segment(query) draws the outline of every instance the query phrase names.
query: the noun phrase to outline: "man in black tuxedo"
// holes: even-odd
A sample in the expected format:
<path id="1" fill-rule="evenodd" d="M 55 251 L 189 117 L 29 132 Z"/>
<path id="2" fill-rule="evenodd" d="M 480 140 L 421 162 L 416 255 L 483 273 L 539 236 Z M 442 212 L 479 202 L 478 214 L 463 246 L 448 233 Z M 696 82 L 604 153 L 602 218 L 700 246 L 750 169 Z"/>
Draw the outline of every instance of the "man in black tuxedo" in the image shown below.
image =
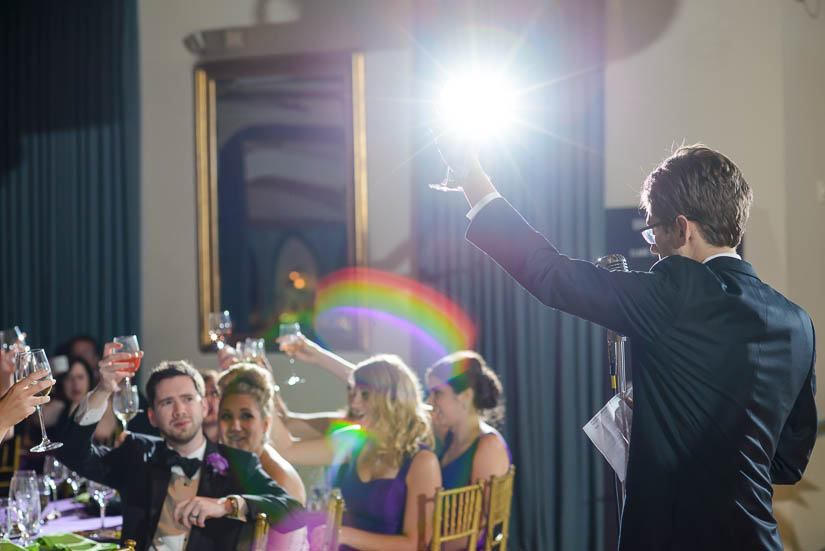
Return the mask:
<path id="1" fill-rule="evenodd" d="M 250 453 L 214 443 L 203 436 L 202 425 L 205 409 L 203 380 L 199 373 L 185 361 L 163 362 L 152 373 L 147 383 L 150 420 L 164 438 L 130 433 L 122 444 L 114 449 L 92 445 L 92 437 L 96 425 L 106 408 L 108 399 L 126 373 L 122 371 L 127 354 L 116 354 L 114 342 L 107 346 L 107 354 L 101 362 L 100 382 L 81 404 L 61 435 L 64 446 L 58 450 L 58 458 L 83 476 L 119 490 L 123 505 L 123 539 L 136 539 L 138 550 L 165 551 L 197 550 L 202 551 L 235 549 L 245 521 L 252 521 L 263 511 L 275 526 L 289 513 L 300 508 L 299 503 L 292 498 L 264 472 L 257 457 Z"/>
<path id="2" fill-rule="evenodd" d="M 792 484 L 799 480 L 810 457 L 816 434 L 814 329 L 807 313 L 760 280 L 751 266 L 736 254 L 748 216 L 753 194 L 736 165 L 725 156 L 702 145 L 682 147 L 648 176 L 642 187 L 642 205 L 648 216 L 643 235 L 660 259 L 649 272 L 609 272 L 591 263 L 564 257 L 502 198 L 476 160 L 464 170 L 461 184 L 472 207 L 467 238 L 491 257 L 544 304 L 586 319 L 630 337 L 633 364 L 634 412 L 619 545 L 620 550 L 782 550 L 772 509 L 772 484 Z M 460 174 L 460 164 L 446 151 L 443 157 Z"/>

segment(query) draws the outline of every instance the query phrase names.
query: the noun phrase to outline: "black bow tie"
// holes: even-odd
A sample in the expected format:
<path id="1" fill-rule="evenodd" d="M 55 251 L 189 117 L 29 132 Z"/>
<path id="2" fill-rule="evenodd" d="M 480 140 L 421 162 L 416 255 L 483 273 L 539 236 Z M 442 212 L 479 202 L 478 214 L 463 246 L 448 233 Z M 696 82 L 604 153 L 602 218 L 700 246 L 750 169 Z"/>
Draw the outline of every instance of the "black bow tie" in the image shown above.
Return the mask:
<path id="1" fill-rule="evenodd" d="M 166 465 L 171 468 L 173 466 L 179 466 L 188 478 L 192 478 L 200 467 L 202 463 L 200 459 L 191 458 L 191 459 L 183 457 L 173 450 L 168 450 L 166 457 Z"/>

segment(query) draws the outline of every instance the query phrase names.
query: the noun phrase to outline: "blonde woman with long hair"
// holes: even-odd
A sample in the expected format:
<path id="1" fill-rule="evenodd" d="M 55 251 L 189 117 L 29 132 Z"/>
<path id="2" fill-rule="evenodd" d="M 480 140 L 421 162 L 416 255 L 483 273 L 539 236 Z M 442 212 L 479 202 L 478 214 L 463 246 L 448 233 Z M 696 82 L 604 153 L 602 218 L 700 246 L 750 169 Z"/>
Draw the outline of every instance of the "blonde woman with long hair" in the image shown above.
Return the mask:
<path id="1" fill-rule="evenodd" d="M 432 450 L 433 440 L 429 415 L 422 401 L 420 384 L 410 369 L 396 356 L 381 355 L 371 358 L 357 365 L 353 373 L 350 404 L 350 413 L 357 424 L 334 432 L 328 437 L 312 440 L 294 441 L 279 418 L 272 420 L 276 448 L 289 462 L 311 465 L 336 465 L 335 486 L 340 487 L 347 509 L 341 534 L 341 550 L 378 551 L 416 551 L 426 549 L 430 540 L 433 499 L 437 487 L 441 485 L 440 465 Z"/>

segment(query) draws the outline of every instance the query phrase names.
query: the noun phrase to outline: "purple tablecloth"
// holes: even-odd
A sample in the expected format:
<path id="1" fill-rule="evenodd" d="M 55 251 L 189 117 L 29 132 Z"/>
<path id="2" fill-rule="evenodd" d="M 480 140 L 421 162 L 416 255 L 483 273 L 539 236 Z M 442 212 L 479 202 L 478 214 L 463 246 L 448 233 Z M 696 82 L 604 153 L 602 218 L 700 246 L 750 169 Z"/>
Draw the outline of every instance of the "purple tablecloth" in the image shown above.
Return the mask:
<path id="1" fill-rule="evenodd" d="M 50 503 L 46 508 L 44 516 L 50 511 L 56 510 L 61 512 L 61 517 L 42 524 L 38 535 L 47 535 L 56 533 L 71 532 L 77 532 L 100 529 L 100 520 L 99 516 L 89 517 L 85 512 L 82 504 L 75 503 L 70 499 L 64 499 Z M 104 517 L 104 528 L 114 528 L 122 525 L 122 516 L 108 516 Z"/>

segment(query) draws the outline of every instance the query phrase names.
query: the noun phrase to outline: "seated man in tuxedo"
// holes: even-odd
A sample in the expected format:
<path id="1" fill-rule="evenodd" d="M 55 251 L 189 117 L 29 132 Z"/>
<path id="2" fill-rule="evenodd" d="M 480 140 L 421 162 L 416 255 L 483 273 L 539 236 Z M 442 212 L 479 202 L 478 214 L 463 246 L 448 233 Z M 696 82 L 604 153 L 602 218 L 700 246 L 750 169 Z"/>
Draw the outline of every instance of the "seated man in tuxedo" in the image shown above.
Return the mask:
<path id="1" fill-rule="evenodd" d="M 186 361 L 163 362 L 153 371 L 147 383 L 148 416 L 163 438 L 130 433 L 119 447 L 112 449 L 92 444 L 92 435 L 96 424 L 105 410 L 108 398 L 124 377 L 124 355 L 114 353 L 116 344 L 110 343 L 107 347 L 107 354 L 101 362 L 100 381 L 81 404 L 61 435 L 64 446 L 58 450 L 58 458 L 86 478 L 105 484 L 119 491 L 123 502 L 123 539 L 135 539 L 140 551 L 180 551 L 184 549 L 202 551 L 235 549 L 244 522 L 254 520 L 259 512 L 266 513 L 273 526 L 286 522 L 285 516 L 301 506 L 264 472 L 256 455 L 217 444 L 205 438 L 201 427 L 205 412 L 204 383 L 200 374 Z"/>

